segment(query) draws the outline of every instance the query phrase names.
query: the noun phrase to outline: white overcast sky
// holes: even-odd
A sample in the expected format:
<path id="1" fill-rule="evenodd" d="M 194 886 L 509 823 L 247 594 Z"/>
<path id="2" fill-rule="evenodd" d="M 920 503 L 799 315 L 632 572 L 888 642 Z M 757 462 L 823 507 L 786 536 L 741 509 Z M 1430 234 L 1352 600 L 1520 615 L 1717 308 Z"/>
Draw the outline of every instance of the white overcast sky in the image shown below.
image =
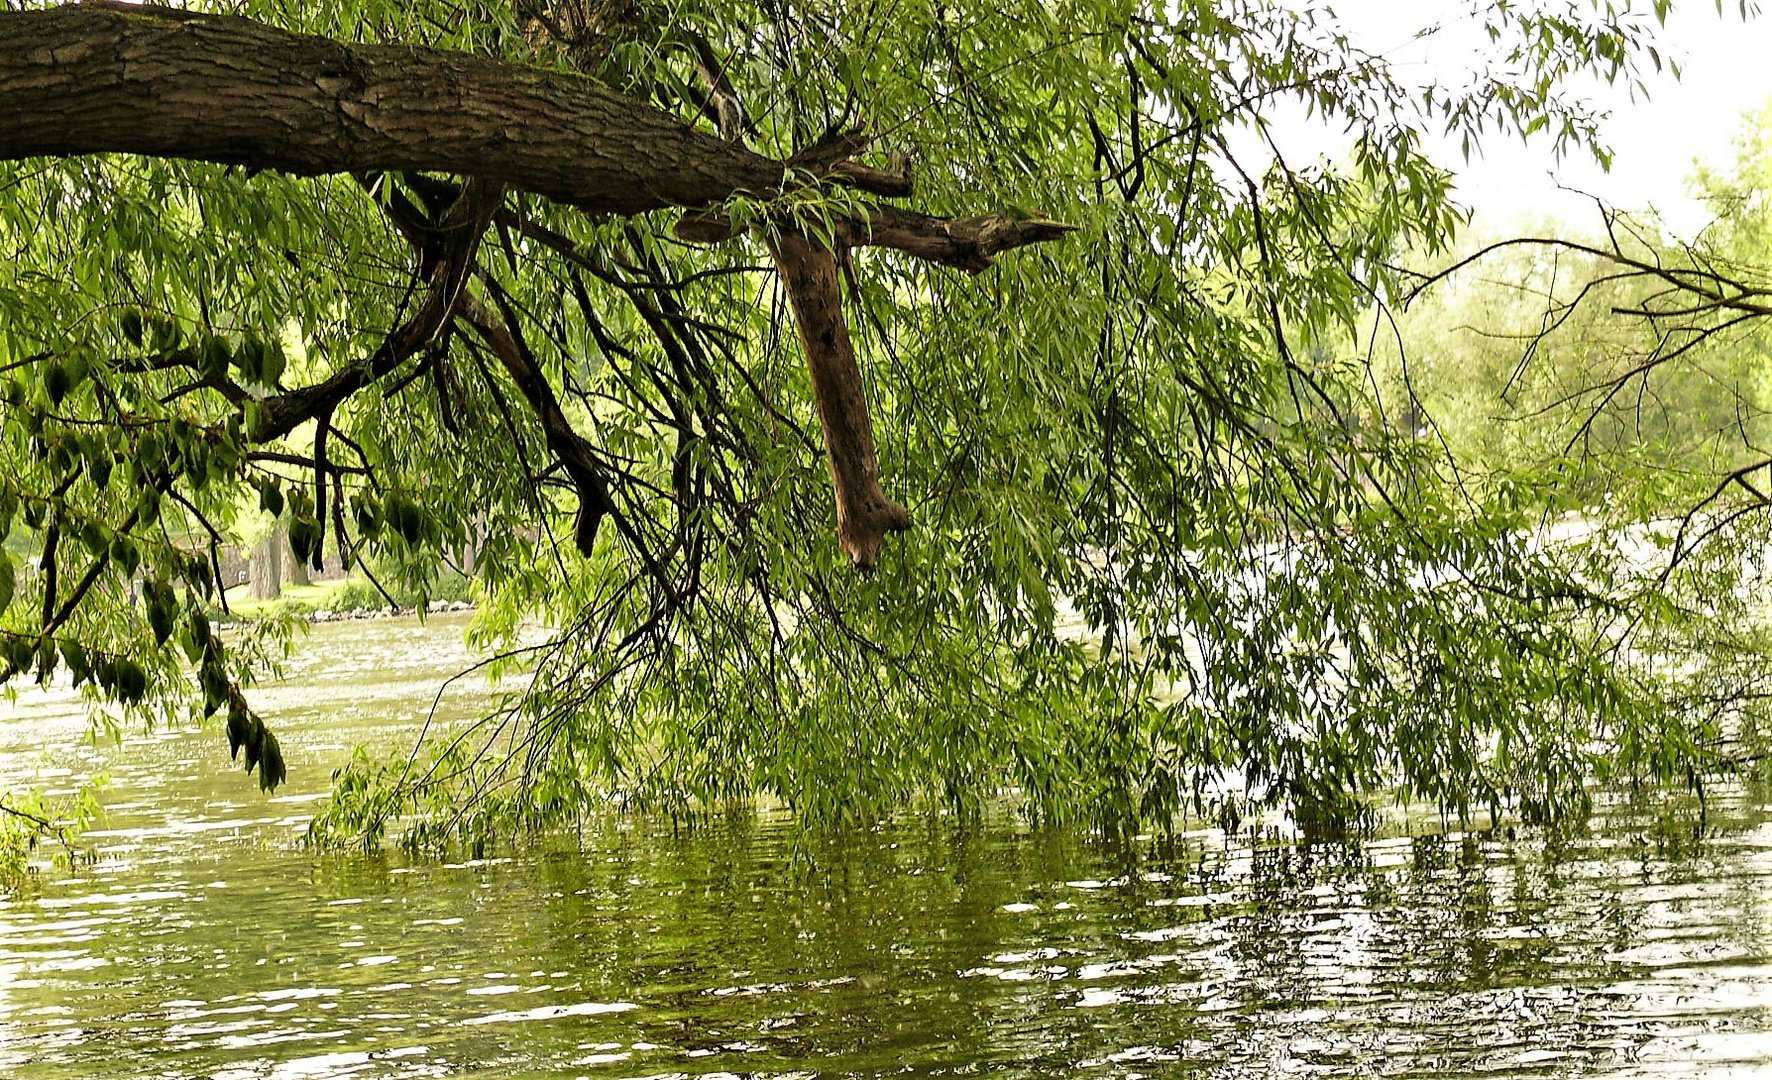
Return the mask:
<path id="1" fill-rule="evenodd" d="M 1591 199 L 1559 189 L 1559 184 L 1596 195 L 1619 207 L 1657 209 L 1674 232 L 1688 235 L 1704 222 L 1702 210 L 1689 196 L 1687 183 L 1698 160 L 1723 166 L 1734 160 L 1733 142 L 1748 115 L 1772 102 L 1772 11 L 1743 23 L 1734 0 L 1726 0 L 1720 17 L 1713 0 L 1676 0 L 1673 13 L 1656 37 L 1662 57 L 1679 60 L 1683 78 L 1676 82 L 1668 72 L 1649 80 L 1650 99 L 1632 101 L 1624 87 L 1609 87 L 1598 80 L 1581 90 L 1610 116 L 1603 130 L 1616 158 L 1606 174 L 1586 154 L 1556 161 L 1547 142 L 1490 137 L 1467 166 L 1455 144 L 1445 148 L 1441 162 L 1458 171 L 1460 200 L 1476 209 L 1475 227 L 1489 231 L 1549 216 L 1576 225 L 1597 224 Z M 1444 80 L 1456 84 L 1468 69 L 1470 50 L 1486 37 L 1459 33 L 1476 27 L 1458 0 L 1330 0 L 1357 45 L 1392 56 L 1415 81 Z M 1323 140 L 1313 151 L 1338 155 L 1334 133 L 1293 130 L 1304 141 Z M 1419 27 L 1443 22 L 1446 29 L 1423 42 L 1413 39 Z"/>

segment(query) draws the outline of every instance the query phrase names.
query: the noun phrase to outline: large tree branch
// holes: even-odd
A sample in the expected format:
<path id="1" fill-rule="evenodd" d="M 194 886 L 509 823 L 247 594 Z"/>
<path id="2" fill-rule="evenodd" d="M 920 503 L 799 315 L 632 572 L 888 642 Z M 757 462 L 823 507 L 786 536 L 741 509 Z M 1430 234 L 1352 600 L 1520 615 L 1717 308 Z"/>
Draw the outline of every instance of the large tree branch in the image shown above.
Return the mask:
<path id="1" fill-rule="evenodd" d="M 838 132 L 782 163 L 690 126 L 644 102 L 617 93 L 586 77 L 421 47 L 356 45 L 284 31 L 241 17 L 93 0 L 42 11 L 0 13 L 0 160 L 113 152 L 232 164 L 299 175 L 428 171 L 470 176 L 593 211 L 631 214 L 664 207 L 709 207 L 740 192 L 769 195 L 780 191 L 786 170 L 894 198 L 913 189 L 904 161 L 879 170 L 853 161 L 869 141 L 859 132 Z M 862 220 L 842 223 L 844 244 L 884 246 L 975 273 L 1002 251 L 1059 237 L 1069 226 L 992 215 L 951 221 L 882 206 Z M 714 242 L 731 237 L 731 225 L 718 218 L 688 218 L 680 227 L 687 239 Z"/>
<path id="2" fill-rule="evenodd" d="M 115 152 L 233 164 L 305 175 L 376 171 L 435 171 L 477 176 L 590 210 L 627 214 L 665 207 L 714 204 L 738 191 L 771 192 L 782 183 L 783 164 L 688 126 L 648 104 L 616 93 L 587 78 L 428 48 L 355 45 L 280 30 L 244 18 L 114 3 L 87 3 L 30 12 L 0 12 L 0 158 Z"/>

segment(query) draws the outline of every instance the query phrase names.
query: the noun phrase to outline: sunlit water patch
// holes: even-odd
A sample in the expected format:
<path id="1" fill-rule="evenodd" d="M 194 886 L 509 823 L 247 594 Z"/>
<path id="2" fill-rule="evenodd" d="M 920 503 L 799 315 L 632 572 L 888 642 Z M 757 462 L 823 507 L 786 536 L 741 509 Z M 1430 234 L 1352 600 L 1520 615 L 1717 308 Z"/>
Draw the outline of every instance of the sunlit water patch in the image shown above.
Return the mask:
<path id="1" fill-rule="evenodd" d="M 0 904 L 0 1076 L 173 1078 L 821 1076 L 1755 1076 L 1772 1068 L 1772 813 L 1747 794 L 1714 805 L 1701 837 L 1617 808 L 1576 841 L 1427 833 L 1316 847 L 1198 833 L 1128 853 L 1006 822 L 971 834 L 918 823 L 812 847 L 778 814 L 676 834 L 652 823 L 609 823 L 546 849 L 462 863 L 314 854 L 294 845 L 330 772 L 353 742 L 408 739 L 422 721 L 441 676 L 464 662 L 460 619 L 327 625 L 263 705 L 290 751 L 291 788 L 267 799 L 230 764 L 216 732 L 169 732 L 125 746 L 51 754 L 70 781 L 91 767 L 111 770 L 110 816 L 90 839 L 97 864 L 43 879 Z M 41 775 L 43 749 L 71 744 L 85 726 L 71 701 L 45 694 L 0 717 L 0 775 Z"/>

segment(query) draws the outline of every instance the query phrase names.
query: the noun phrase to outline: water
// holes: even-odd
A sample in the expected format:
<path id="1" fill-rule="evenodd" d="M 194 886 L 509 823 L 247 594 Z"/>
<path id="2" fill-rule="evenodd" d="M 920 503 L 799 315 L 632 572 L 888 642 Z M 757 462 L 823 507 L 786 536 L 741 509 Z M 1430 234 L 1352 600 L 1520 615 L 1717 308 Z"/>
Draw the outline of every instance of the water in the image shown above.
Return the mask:
<path id="1" fill-rule="evenodd" d="M 1579 840 L 1445 834 L 1430 820 L 1363 844 L 1308 845 L 1197 832 L 1172 847 L 1141 843 L 1135 859 L 1072 835 L 1027 832 L 1008 820 L 973 834 L 920 822 L 811 847 L 777 814 L 676 834 L 651 822 L 614 822 L 510 858 L 455 864 L 304 852 L 293 845 L 331 770 L 356 740 L 389 744 L 415 731 L 443 674 L 462 664 L 459 619 L 322 626 L 292 671 L 292 684 L 257 698 L 283 740 L 292 773 L 288 792 L 269 799 L 230 765 L 218 733 L 166 732 L 123 748 L 67 749 L 83 726 L 65 696 L 28 696 L 0 715 L 0 786 L 32 776 L 52 786 L 101 765 L 112 774 L 108 821 L 88 839 L 96 865 L 54 873 L 0 904 L 0 1077 L 166 1077 L 170 1078 L 824 1076 L 1772 1076 L 1772 819 L 1761 795 L 1741 792 L 1713 806 L 1704 834 L 1618 805 Z M 472 709 L 474 689 L 443 711 Z"/>

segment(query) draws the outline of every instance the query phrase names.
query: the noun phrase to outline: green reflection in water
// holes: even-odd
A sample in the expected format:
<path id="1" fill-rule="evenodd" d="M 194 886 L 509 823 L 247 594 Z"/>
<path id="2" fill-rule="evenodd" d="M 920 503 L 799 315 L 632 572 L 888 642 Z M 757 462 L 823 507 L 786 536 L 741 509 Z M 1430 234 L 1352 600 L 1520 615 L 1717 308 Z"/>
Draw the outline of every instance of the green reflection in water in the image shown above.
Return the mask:
<path id="1" fill-rule="evenodd" d="M 1132 859 L 1070 835 L 1025 833 L 1006 820 L 975 834 L 916 824 L 813 846 L 775 814 L 676 834 L 648 823 L 603 823 L 573 844 L 480 863 L 445 865 L 386 857 L 317 855 L 291 847 L 330 770 L 354 742 L 401 740 L 423 719 L 440 674 L 460 665 L 459 620 L 321 627 L 283 687 L 263 696 L 290 753 L 292 793 L 266 801 L 228 763 L 215 733 L 170 732 L 123 750 L 70 753 L 66 775 L 105 764 L 116 782 L 96 866 L 0 903 L 0 1076 L 28 1078 L 787 1075 L 1409 1076 L 1756 1075 L 1772 1057 L 1772 924 L 1764 898 L 1772 881 L 1772 829 L 1757 792 L 1715 806 L 1701 842 L 1619 806 L 1586 837 L 1553 845 L 1501 836 L 1398 835 L 1361 844 L 1303 846 L 1197 834 Z M 72 724 L 65 701 L 49 694 L 0 717 L 0 781 L 29 772 L 48 732 Z M 473 696 L 444 703 L 444 722 L 472 713 Z"/>

